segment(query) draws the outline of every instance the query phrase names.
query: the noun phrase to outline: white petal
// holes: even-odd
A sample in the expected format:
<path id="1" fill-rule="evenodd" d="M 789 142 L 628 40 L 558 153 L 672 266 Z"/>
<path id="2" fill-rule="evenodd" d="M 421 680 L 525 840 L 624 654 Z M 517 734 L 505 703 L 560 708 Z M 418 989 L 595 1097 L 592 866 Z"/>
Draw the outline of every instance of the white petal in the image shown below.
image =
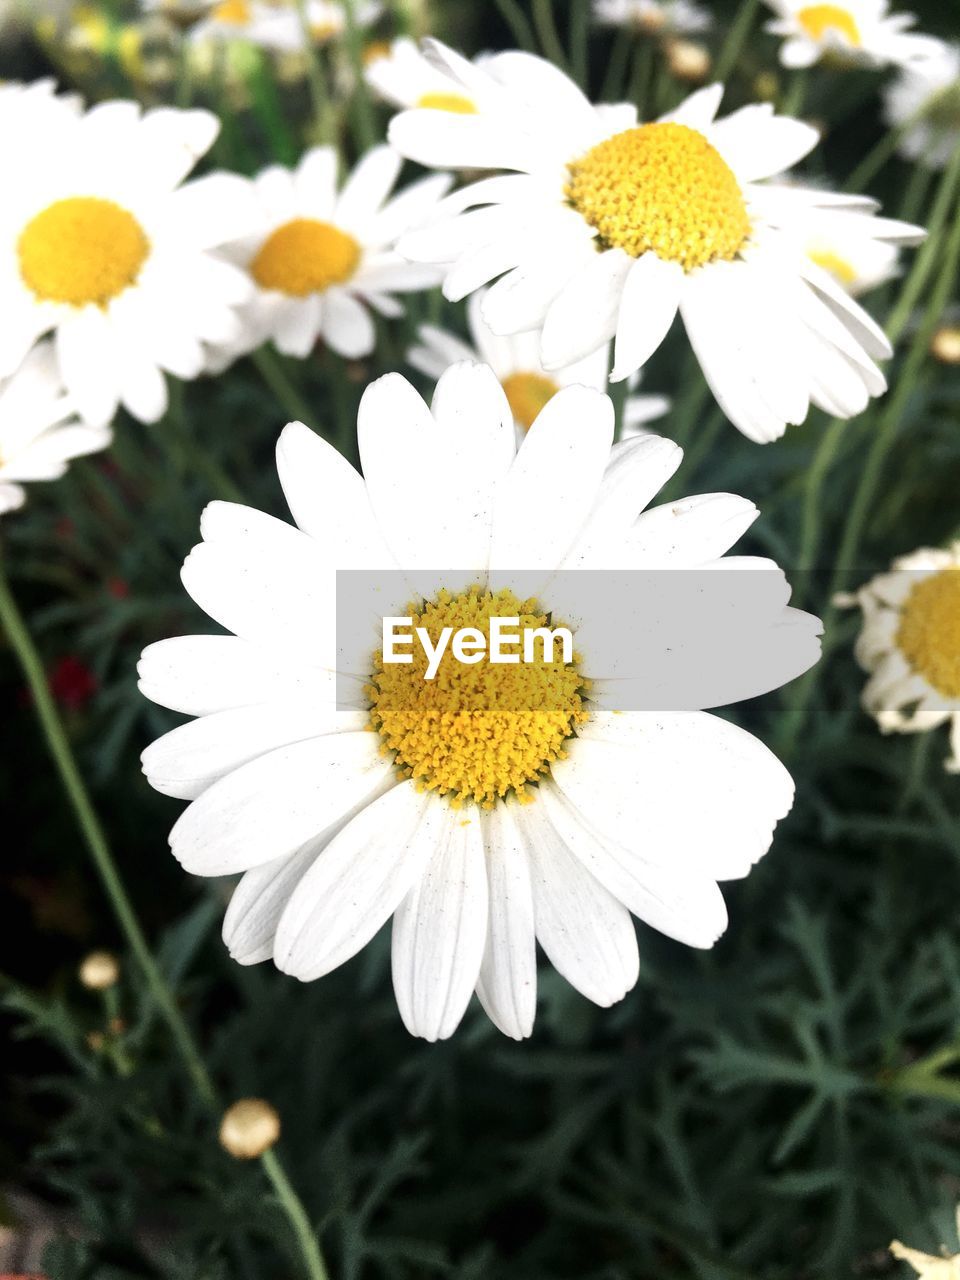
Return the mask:
<path id="1" fill-rule="evenodd" d="M 616 326 L 615 360 L 610 376 L 612 382 L 620 381 L 644 365 L 666 336 L 675 318 L 679 304 L 684 277 L 683 269 L 678 263 L 665 261 L 652 252 L 647 252 L 632 265 L 624 283 Z"/>
<path id="2" fill-rule="evenodd" d="M 618 313 L 625 282 L 635 261 L 620 249 L 601 251 L 574 275 L 551 304 L 544 323 L 541 344 L 541 355 L 544 367 L 548 369 L 560 368 L 586 356 L 609 340 L 616 333 Z"/>
<path id="3" fill-rule="evenodd" d="M 500 803 L 481 818 L 489 886 L 489 912 L 486 944 L 477 992 L 482 1005 L 495 1025 L 506 1035 L 519 1040 L 531 1035 L 536 1009 L 537 978 L 533 904 L 527 848 L 515 819 L 518 806 Z"/>

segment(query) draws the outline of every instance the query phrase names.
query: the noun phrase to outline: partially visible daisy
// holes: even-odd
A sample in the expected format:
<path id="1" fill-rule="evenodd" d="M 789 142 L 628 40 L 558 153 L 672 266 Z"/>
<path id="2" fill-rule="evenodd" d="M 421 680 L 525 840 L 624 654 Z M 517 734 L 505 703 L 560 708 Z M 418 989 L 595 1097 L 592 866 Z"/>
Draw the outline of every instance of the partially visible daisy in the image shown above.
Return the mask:
<path id="1" fill-rule="evenodd" d="M 706 8 L 689 0 L 593 0 L 593 17 L 598 24 L 633 29 L 646 34 L 682 35 L 706 31 L 712 26 L 712 16 Z"/>
<path id="2" fill-rule="evenodd" d="M 778 16 L 766 25 L 767 32 L 784 38 L 779 52 L 782 65 L 792 68 L 807 68 L 826 56 L 835 56 L 849 62 L 874 66 L 905 65 L 934 56 L 943 44 L 936 38 L 908 31 L 917 19 L 910 13 L 890 14 L 888 0 L 841 0 L 837 3 L 811 3 L 806 0 L 765 0 Z"/>
<path id="3" fill-rule="evenodd" d="M 469 93 L 454 90 L 449 77 L 431 63 L 409 37 L 402 37 L 393 41 L 382 54 L 367 60 L 365 78 L 368 84 L 386 101 L 397 107 L 416 107 L 472 115 L 476 110 L 476 105 Z"/>
<path id="4" fill-rule="evenodd" d="M 64 392 L 52 343 L 45 341 L 37 344 L 12 376 L 0 380 L 0 513 L 20 507 L 25 499 L 24 483 L 58 479 L 64 474 L 71 459 L 99 451 L 109 445 L 112 437 L 109 428 L 89 426 L 77 420 L 71 402 Z"/>
<path id="5" fill-rule="evenodd" d="M 950 726 L 950 755 L 945 764 L 949 772 L 960 772 L 960 540 L 946 549 L 923 548 L 894 561 L 889 572 L 878 575 L 855 593 L 839 597 L 837 603 L 846 606 L 858 605 L 863 610 L 863 627 L 854 648 L 858 662 L 871 676 L 861 696 L 865 710 L 875 718 L 883 732 L 923 733 L 948 722 Z"/>
<path id="6" fill-rule="evenodd" d="M 885 92 L 885 117 L 890 126 L 904 131 L 897 147 L 904 156 L 930 168 L 944 168 L 960 142 L 960 45 L 943 45 L 938 56 L 903 70 Z"/>
<path id="7" fill-rule="evenodd" d="M 190 31 L 190 40 L 230 42 L 240 40 L 268 49 L 284 52 L 295 52 L 304 48 L 304 23 L 294 3 L 279 4 L 266 0 L 219 0 Z M 342 34 L 346 27 L 346 14 L 343 4 L 325 0 L 308 0 L 305 13 L 306 26 L 313 44 L 322 44 Z M 363 3 L 356 6 L 354 19 L 359 28 L 369 26 L 380 16 L 380 3 Z"/>
<path id="8" fill-rule="evenodd" d="M 436 286 L 443 271 L 408 262 L 393 250 L 400 233 L 425 223 L 450 183 L 446 174 L 422 179 L 390 197 L 403 160 L 385 144 L 367 151 L 338 191 L 336 149 L 324 146 L 307 151 L 294 171 L 272 165 L 253 181 L 258 207 L 257 231 L 227 249 L 231 260 L 240 266 L 253 287 L 253 297 L 244 312 L 245 337 L 240 345 L 249 350 L 270 338 L 283 354 L 304 358 L 320 338 L 341 356 L 356 358 L 370 353 L 376 335 L 370 309 L 392 317 L 403 313 L 394 295 Z"/>
<path id="9" fill-rule="evenodd" d="M 247 181 L 233 175 L 214 174 L 183 185 L 183 180 L 214 140 L 220 124 L 211 113 L 160 108 L 143 113 L 135 102 L 106 102 L 77 117 L 64 113 L 55 130 L 39 130 L 35 149 L 8 170 L 0 212 L 0 377 L 13 371 L 39 336 L 52 331 L 61 375 L 78 413 L 97 426 L 108 422 L 121 402 L 140 421 L 152 422 L 164 415 L 167 399 L 164 370 L 184 379 L 196 377 L 204 365 L 203 342 L 230 341 L 241 328 L 235 308 L 249 297 L 252 288 L 246 274 L 214 255 L 216 247 L 250 229 L 254 212 Z M 25 111 L 22 127 L 29 138 L 31 118 Z"/>
<path id="10" fill-rule="evenodd" d="M 471 296 L 467 305 L 468 326 L 473 346 L 446 330 L 425 323 L 418 330 L 418 343 L 407 352 L 407 360 L 414 368 L 436 380 L 452 365 L 463 360 L 478 360 L 490 366 L 496 374 L 507 397 L 518 433 L 527 432 L 544 406 L 564 387 L 579 384 L 601 391 L 606 391 L 609 351 L 606 346 L 575 364 L 551 373 L 543 369 L 539 359 L 539 342 L 536 334 L 525 333 L 507 337 L 497 337 L 481 317 L 483 291 Z M 641 426 L 667 413 L 670 401 L 662 396 L 630 395 L 624 407 L 625 435 L 634 434 Z"/>
<path id="11" fill-rule="evenodd" d="M 819 623 L 786 605 L 790 589 L 771 562 L 723 557 L 758 513 L 732 494 L 703 496 L 642 511 L 680 463 L 680 448 L 655 436 L 626 441 L 612 450 L 613 410 L 608 398 L 584 387 L 567 387 L 550 400 L 519 446 L 503 388 L 487 367 L 460 363 L 443 374 L 429 408 L 403 378 L 389 374 L 365 390 L 357 424 L 362 475 L 323 439 L 298 423 L 286 427 L 277 446 L 279 476 L 298 528 L 244 506 L 213 502 L 200 521 L 203 540 L 188 556 L 181 575 L 191 597 L 230 634 L 182 636 L 147 647 L 139 666 L 141 691 L 155 702 L 195 718 L 146 748 L 143 769 L 156 789 L 191 802 L 170 833 L 172 852 L 188 872 L 207 877 L 243 873 L 224 921 L 225 944 L 243 965 L 267 960 L 304 981 L 319 978 L 355 955 L 392 916 L 392 973 L 400 1014 L 410 1032 L 433 1041 L 453 1034 L 475 990 L 496 1027 L 517 1040 L 530 1034 L 537 1007 L 536 943 L 571 985 L 601 1006 L 620 1000 L 638 979 L 638 947 L 631 915 L 689 946 L 711 947 L 728 920 L 718 881 L 742 878 L 765 852 L 794 795 L 788 772 L 756 737 L 705 711 L 622 711 L 624 681 L 650 668 L 643 644 L 620 644 L 621 662 L 612 659 L 610 614 L 596 605 L 577 619 L 573 658 L 512 665 L 444 660 L 441 680 L 425 681 L 423 662 L 387 665 L 379 648 L 382 619 L 403 611 L 425 566 L 449 568 L 411 608 L 434 640 L 443 626 L 488 625 L 491 617 L 515 614 L 540 627 L 558 603 L 557 569 L 698 569 L 728 590 L 737 568 L 766 592 L 767 602 L 738 623 L 742 646 L 719 647 L 715 630 L 683 624 L 678 642 L 707 681 L 695 705 L 726 705 L 791 679 L 817 659 Z M 403 570 L 381 580 L 369 634 L 338 633 L 336 569 Z M 515 595 L 519 567 L 536 572 L 543 596 Z M 338 702 L 336 667 L 349 687 Z"/>
<path id="12" fill-rule="evenodd" d="M 563 73 L 538 57 L 517 52 L 495 55 L 478 68 L 436 42 L 426 43 L 428 55 L 477 98 L 478 114 L 466 116 L 416 109 L 402 112 L 391 121 L 389 137 L 402 153 L 426 165 L 519 171 L 482 180 L 448 197 L 429 232 L 404 236 L 398 249 L 415 261 L 447 264 L 444 295 L 455 301 L 500 275 L 483 302 L 483 318 L 498 335 L 541 328 L 541 363 L 549 371 L 574 363 L 615 339 L 613 382 L 629 377 L 657 350 L 679 312 L 710 387 L 730 420 L 755 441 L 769 442 L 806 417 L 811 402 L 842 418 L 859 413 L 887 384 L 874 360 L 890 355 L 890 345 L 876 324 L 804 250 L 805 230 L 812 217 L 820 227 L 897 243 L 915 243 L 924 237 L 921 228 L 873 217 L 860 198 L 763 181 L 790 168 L 816 145 L 818 133 L 801 121 L 775 116 L 770 105 L 753 105 L 715 122 L 723 90 L 717 85 L 698 91 L 662 120 L 638 126 L 633 105 L 593 106 Z"/>

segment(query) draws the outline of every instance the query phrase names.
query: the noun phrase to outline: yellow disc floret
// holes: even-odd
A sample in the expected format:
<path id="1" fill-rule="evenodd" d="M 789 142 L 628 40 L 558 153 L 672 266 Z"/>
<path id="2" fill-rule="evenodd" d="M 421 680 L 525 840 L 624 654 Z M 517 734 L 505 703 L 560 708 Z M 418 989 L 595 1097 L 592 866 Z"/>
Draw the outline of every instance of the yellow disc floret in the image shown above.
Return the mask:
<path id="1" fill-rule="evenodd" d="M 331 223 L 309 218 L 296 218 L 278 227 L 266 240 L 252 261 L 250 269 L 254 278 L 261 287 L 298 297 L 304 297 L 350 279 L 360 261 L 361 247 L 354 238 Z"/>
<path id="2" fill-rule="evenodd" d="M 17 245 L 21 278 L 39 300 L 70 304 L 78 307 L 90 304 L 104 306 L 136 281 L 149 252 L 149 241 L 140 224 L 132 214 L 113 201 L 91 196 L 77 196 L 56 201 L 34 216 L 21 233 Z"/>
<path id="3" fill-rule="evenodd" d="M 558 384 L 547 375 L 534 372 L 523 372 L 517 371 L 506 376 L 501 382 L 514 418 L 525 430 L 529 429 L 540 412 L 559 389 Z"/>
<path id="4" fill-rule="evenodd" d="M 808 250 L 808 255 L 812 261 L 830 273 L 838 282 L 847 287 L 855 283 L 857 279 L 857 270 L 849 261 L 831 249 L 825 248 L 816 248 Z"/>
<path id="5" fill-rule="evenodd" d="M 472 666 L 459 661 L 449 645 L 432 680 L 426 679 L 427 661 L 422 645 L 412 643 L 410 664 L 384 664 L 381 651 L 375 654 L 370 686 L 371 726 L 382 737 L 384 753 L 394 753 L 396 768 L 424 789 L 446 796 L 454 807 L 474 801 L 487 809 L 512 792 L 524 803 L 530 799 L 526 787 L 546 775 L 552 763 L 565 756 L 565 744 L 588 716 L 582 700 L 586 683 L 577 667 L 577 656 L 567 665 L 557 647 L 551 655 L 538 643 L 534 661 L 508 665 L 491 662 L 487 652 Z M 512 632 L 552 625 L 534 600 L 521 601 L 509 589 L 493 593 L 478 586 L 457 594 L 441 591 L 434 600 L 407 607 L 413 627 L 425 628 L 435 646 L 443 628 L 473 628 L 488 636 L 490 617 L 520 618 Z"/>
<path id="6" fill-rule="evenodd" d="M 678 262 L 687 272 L 716 259 L 734 259 L 743 247 L 750 233 L 750 221 L 742 192 L 734 173 L 704 135 L 682 124 L 664 121 L 628 129 L 602 142 L 570 165 L 566 193 L 572 205 L 598 232 L 602 247 L 619 247 L 635 258 L 651 250 L 663 259 Z"/>
<path id="7" fill-rule="evenodd" d="M 475 114 L 477 110 L 475 103 L 470 99 L 462 95 L 450 92 L 429 92 L 422 95 L 416 102 L 416 107 L 440 110 L 457 114 Z"/>
<path id="8" fill-rule="evenodd" d="M 922 675 L 937 692 L 948 698 L 960 698 L 960 567 L 945 569 L 919 581 L 911 590 L 902 608 L 896 643 L 914 671 Z"/>
<path id="9" fill-rule="evenodd" d="M 831 4 L 815 4 L 800 9 L 796 15 L 799 23 L 807 35 L 815 40 L 821 40 L 830 33 L 841 34 L 851 46 L 857 47 L 861 46 L 861 37 L 856 21 L 849 11 L 839 6 Z"/>

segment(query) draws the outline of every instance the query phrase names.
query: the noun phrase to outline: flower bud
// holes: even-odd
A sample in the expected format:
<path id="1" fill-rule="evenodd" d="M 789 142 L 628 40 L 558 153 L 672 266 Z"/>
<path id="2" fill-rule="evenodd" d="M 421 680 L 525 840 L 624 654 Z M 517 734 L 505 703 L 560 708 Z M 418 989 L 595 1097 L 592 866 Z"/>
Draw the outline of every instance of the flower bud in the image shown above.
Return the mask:
<path id="1" fill-rule="evenodd" d="M 960 326 L 946 326 L 937 330 L 932 339 L 930 349 L 935 359 L 946 364 L 960 364 Z"/>
<path id="2" fill-rule="evenodd" d="M 97 950 L 89 954 L 82 962 L 79 969 L 79 978 L 82 984 L 90 990 L 102 991 L 111 988 L 118 982 L 120 975 L 119 963 L 113 954 L 104 950 Z"/>
<path id="3" fill-rule="evenodd" d="M 276 1143 L 280 1134 L 280 1118 L 274 1107 L 263 1099 L 255 1098 L 244 1098 L 232 1104 L 223 1115 L 218 1138 L 222 1146 L 229 1154 L 238 1159 L 253 1159 L 262 1155 Z"/>
<path id="4" fill-rule="evenodd" d="M 666 46 L 666 56 L 669 70 L 677 79 L 688 82 L 698 83 L 706 79 L 711 69 L 711 58 L 708 49 L 701 44 L 686 40 L 676 39 L 668 42 Z"/>

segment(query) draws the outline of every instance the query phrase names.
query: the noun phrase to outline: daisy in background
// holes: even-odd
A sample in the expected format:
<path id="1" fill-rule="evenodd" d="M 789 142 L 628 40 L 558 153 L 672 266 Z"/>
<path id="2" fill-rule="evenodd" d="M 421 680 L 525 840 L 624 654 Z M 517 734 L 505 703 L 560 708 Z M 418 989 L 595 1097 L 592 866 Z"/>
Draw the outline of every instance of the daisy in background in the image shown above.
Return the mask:
<path id="1" fill-rule="evenodd" d="M 699 567 L 726 584 L 732 568 L 768 569 L 770 604 L 754 616 L 738 655 L 709 635 L 685 637 L 710 648 L 713 706 L 752 696 L 798 674 L 818 657 L 818 621 L 785 606 L 790 589 L 770 561 L 722 557 L 758 514 L 752 504 L 731 495 L 702 496 L 641 512 L 681 462 L 680 448 L 654 436 L 611 447 L 614 409 L 608 398 L 586 387 L 567 387 L 551 399 L 519 445 L 506 395 L 490 368 L 459 363 L 442 375 L 430 409 L 401 376 L 387 375 L 365 390 L 357 424 L 362 475 L 318 435 L 295 423 L 280 435 L 277 469 L 297 528 L 245 506 L 212 503 L 181 574 L 188 593 L 229 634 L 184 636 L 148 646 L 140 662 L 140 689 L 152 701 L 195 718 L 151 744 L 142 757 L 147 778 L 157 790 L 192 802 L 170 832 L 172 851 L 188 872 L 209 877 L 243 873 L 224 922 L 225 944 L 239 963 L 273 962 L 304 981 L 318 978 L 352 957 L 393 916 L 393 977 L 400 1013 L 410 1032 L 434 1041 L 453 1034 L 475 989 L 495 1025 L 515 1039 L 531 1034 L 536 1005 L 536 941 L 571 985 L 601 1006 L 620 1000 L 638 979 L 637 941 L 630 914 L 689 946 L 710 947 L 726 927 L 726 910 L 716 882 L 743 877 L 766 851 L 794 793 L 787 771 L 758 739 L 709 713 L 619 713 L 622 683 L 644 658 L 604 666 L 610 631 L 609 611 L 577 620 L 573 661 L 523 665 L 446 663 L 435 682 L 424 681 L 424 664 L 386 665 L 379 650 L 382 618 L 422 591 L 425 572 L 435 588 L 416 607 L 424 627 L 487 625 L 490 617 L 517 614 L 538 625 L 557 604 L 555 569 Z M 337 634 L 335 578 L 341 568 L 404 571 L 411 586 L 378 590 L 369 632 L 354 647 Z M 544 586 L 536 601 L 513 595 L 514 565 L 535 571 Z M 344 673 L 351 705 L 338 704 L 334 666 Z M 747 652 L 743 680 L 732 693 L 729 676 Z M 775 661 L 765 681 L 755 674 L 759 656 Z"/>
<path id="2" fill-rule="evenodd" d="M 206 16 L 190 30 L 190 39 L 195 42 L 213 41 L 230 42 L 241 40 L 263 48 L 280 52 L 295 52 L 304 49 L 304 23 L 295 3 L 273 3 L 269 0 L 221 0 L 210 8 Z M 312 44 L 321 45 L 342 35 L 348 25 L 344 5 L 330 0 L 307 0 L 305 11 L 306 24 Z M 354 21 L 359 28 L 368 27 L 377 20 L 383 10 L 380 3 L 357 3 L 354 13 Z"/>
<path id="3" fill-rule="evenodd" d="M 432 64 L 409 37 L 394 39 L 379 55 L 367 59 L 364 76 L 367 84 L 385 101 L 399 108 L 416 107 L 472 115 L 478 108 L 469 93 L 461 90 L 455 91 L 448 76 Z"/>
<path id="4" fill-rule="evenodd" d="M 467 318 L 472 347 L 450 332 L 429 324 L 421 325 L 417 333 L 418 343 L 407 351 L 407 363 L 435 381 L 453 364 L 466 360 L 483 362 L 491 367 L 505 392 L 520 438 L 529 429 L 545 405 L 565 386 L 580 384 L 602 392 L 606 390 L 609 349 L 602 348 L 578 363 L 550 374 L 545 371 L 539 361 L 539 342 L 536 334 L 528 333 L 499 338 L 488 327 L 481 316 L 483 294 L 481 290 L 467 301 Z M 662 396 L 630 395 L 624 405 L 624 435 L 636 434 L 648 423 L 662 416 L 670 408 L 670 401 Z"/>
<path id="5" fill-rule="evenodd" d="M 904 156 L 930 168 L 944 168 L 960 142 L 960 44 L 942 45 L 938 56 L 902 70 L 885 93 L 885 115 L 887 123 L 903 132 L 897 147 Z"/>
<path id="6" fill-rule="evenodd" d="M 632 104 L 593 107 L 570 79 L 546 61 L 518 51 L 495 55 L 478 67 L 433 40 L 424 44 L 429 57 L 477 99 L 478 113 L 472 116 L 412 109 L 392 120 L 388 136 L 401 153 L 428 166 L 515 170 L 477 182 L 447 197 L 428 232 L 407 234 L 397 248 L 416 262 L 446 264 L 444 296 L 456 301 L 499 276 L 482 303 L 484 320 L 499 335 L 541 328 L 541 362 L 547 371 L 564 368 L 615 339 L 612 381 L 628 378 L 650 358 L 680 314 L 709 386 L 730 420 L 754 441 L 769 442 L 806 418 L 811 401 L 835 416 L 853 417 L 887 386 L 875 360 L 892 354 L 888 341 L 873 320 L 804 250 L 805 230 L 812 217 L 831 234 L 865 236 L 893 243 L 917 243 L 922 229 L 872 216 L 859 198 L 764 181 L 787 170 L 812 149 L 819 135 L 803 122 L 775 116 L 769 104 L 748 106 L 716 122 L 722 86 L 701 89 L 657 122 L 638 125 Z"/>
<path id="7" fill-rule="evenodd" d="M 852 595 L 838 596 L 837 603 L 844 607 L 859 606 L 863 612 L 863 627 L 855 646 L 855 657 L 870 677 L 861 697 L 865 710 L 876 719 L 882 732 L 923 733 L 948 723 L 950 727 L 950 755 L 945 763 L 949 772 L 960 772 L 960 540 L 945 549 L 923 548 L 894 561 L 889 572 L 878 575 Z"/>
<path id="8" fill-rule="evenodd" d="M 214 140 L 220 124 L 211 113 L 160 108 L 143 113 L 135 102 L 106 102 L 78 115 L 62 113 L 55 131 L 39 126 L 26 106 L 17 120 L 22 139 L 34 142 L 7 155 L 4 196 L 0 206 L 0 377 L 12 373 L 38 338 L 52 332 L 60 374 L 79 415 L 96 426 L 108 423 L 120 403 L 141 422 L 157 421 L 167 406 L 164 370 L 184 379 L 198 376 L 205 362 L 204 343 L 232 341 L 241 329 L 236 309 L 252 292 L 248 276 L 213 253 L 222 242 L 248 231 L 255 213 L 246 180 L 218 173 L 183 185 L 183 180 Z"/>
<path id="9" fill-rule="evenodd" d="M 370 309 L 391 317 L 404 314 L 395 294 L 435 287 L 442 277 L 441 269 L 412 264 L 394 251 L 399 234 L 426 222 L 451 181 L 445 174 L 424 178 L 390 197 L 403 160 L 386 145 L 369 150 L 338 189 L 336 149 L 323 146 L 307 151 L 294 171 L 271 165 L 252 182 L 258 210 L 254 233 L 229 246 L 226 252 L 252 286 L 252 295 L 244 311 L 244 332 L 239 343 L 213 345 L 212 359 L 221 369 L 225 345 L 231 358 L 270 339 L 283 354 L 306 358 L 319 338 L 344 358 L 358 358 L 374 350 L 375 331 Z"/>
<path id="10" fill-rule="evenodd" d="M 938 39 L 907 30 L 917 21 L 913 13 L 890 14 L 888 0 L 843 0 L 839 3 L 809 3 L 805 0 L 765 0 L 778 16 L 764 28 L 771 34 L 782 37 L 779 61 L 788 68 L 807 68 L 823 58 L 831 56 L 853 64 L 864 64 L 875 67 L 889 65 L 907 65 L 936 55 L 943 46 Z"/>
<path id="11" fill-rule="evenodd" d="M 64 474 L 71 459 L 102 450 L 110 444 L 112 436 L 108 427 L 87 425 L 77 420 L 70 399 L 65 395 L 52 343 L 45 341 L 35 346 L 12 376 L 0 380 L 0 513 L 20 507 L 25 499 L 24 483 L 58 479 Z"/>
<path id="12" fill-rule="evenodd" d="M 593 18 L 600 25 L 623 27 L 645 34 L 686 35 L 706 31 L 713 25 L 712 16 L 706 8 L 689 0 L 593 0 Z"/>

